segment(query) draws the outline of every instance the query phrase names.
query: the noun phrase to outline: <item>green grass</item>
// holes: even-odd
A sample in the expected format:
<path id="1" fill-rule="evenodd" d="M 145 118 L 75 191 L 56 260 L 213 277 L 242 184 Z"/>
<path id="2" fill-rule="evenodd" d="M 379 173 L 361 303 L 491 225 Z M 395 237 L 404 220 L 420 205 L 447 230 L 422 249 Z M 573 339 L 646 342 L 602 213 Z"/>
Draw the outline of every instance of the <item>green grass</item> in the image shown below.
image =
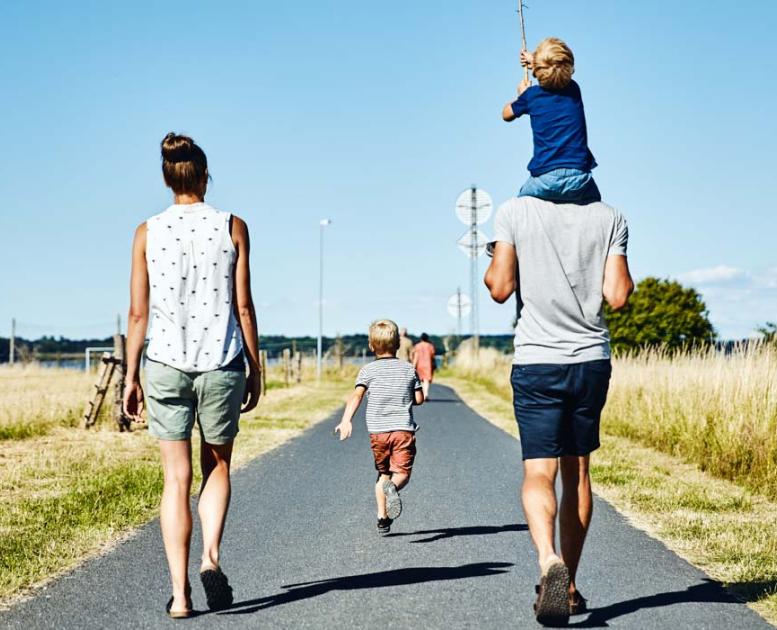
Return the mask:
<path id="1" fill-rule="evenodd" d="M 7 441 L 0 460 L 0 603 L 8 602 L 31 587 L 73 566 L 156 515 L 162 489 L 162 474 L 155 441 L 142 429 L 127 434 L 111 430 L 108 422 L 102 429 L 89 431 L 56 426 L 41 435 Z M 241 430 L 236 442 L 233 464 L 236 468 L 288 439 L 328 415 L 342 404 L 352 385 L 352 373 L 327 373 L 327 380 L 319 385 L 313 382 L 290 388 L 275 387 L 255 410 L 241 419 Z M 200 478 L 195 456 L 194 492 L 198 488 Z M 43 423 L 31 423 L 35 428 Z"/>

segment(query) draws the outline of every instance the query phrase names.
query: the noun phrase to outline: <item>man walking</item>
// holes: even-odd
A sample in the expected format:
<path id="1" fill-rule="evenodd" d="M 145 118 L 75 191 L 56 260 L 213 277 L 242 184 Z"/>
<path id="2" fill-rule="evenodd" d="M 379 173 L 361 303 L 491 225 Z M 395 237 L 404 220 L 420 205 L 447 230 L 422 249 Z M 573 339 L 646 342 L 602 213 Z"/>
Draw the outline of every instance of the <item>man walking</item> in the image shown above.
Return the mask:
<path id="1" fill-rule="evenodd" d="M 403 327 L 400 331 L 399 343 L 399 347 L 397 351 L 397 358 L 404 361 L 412 363 L 413 361 L 413 352 L 414 344 L 407 334 L 407 329 Z"/>
<path id="2" fill-rule="evenodd" d="M 533 541 L 537 549 L 541 575 L 534 611 L 539 622 L 550 625 L 567 622 L 570 615 L 585 612 L 585 600 L 577 589 L 576 574 L 592 512 L 592 497 L 589 470 L 589 454 L 599 447 L 599 419 L 607 394 L 611 369 L 610 362 L 609 333 L 601 311 L 603 298 L 614 310 L 624 307 L 633 288 L 626 257 L 628 230 L 624 217 L 616 210 L 600 202 L 587 205 L 556 204 L 531 197 L 512 198 L 500 207 L 496 216 L 493 258 L 484 278 L 493 299 L 501 304 L 519 289 L 521 304 L 516 327 L 515 350 L 511 379 L 524 463 L 523 507 Z M 555 480 L 560 469 L 563 491 L 559 510 L 556 503 Z M 555 520 L 558 512 L 560 533 L 560 556 L 555 547 Z"/>

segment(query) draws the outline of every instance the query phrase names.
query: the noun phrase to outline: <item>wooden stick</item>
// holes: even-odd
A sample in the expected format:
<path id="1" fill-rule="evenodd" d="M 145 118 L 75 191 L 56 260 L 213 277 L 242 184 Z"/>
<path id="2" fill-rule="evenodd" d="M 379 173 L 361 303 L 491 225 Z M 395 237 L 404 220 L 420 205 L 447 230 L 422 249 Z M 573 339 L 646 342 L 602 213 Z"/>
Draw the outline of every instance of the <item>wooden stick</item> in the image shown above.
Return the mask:
<path id="1" fill-rule="evenodd" d="M 521 36 L 522 44 L 522 51 L 527 49 L 526 37 L 525 32 L 525 25 L 523 11 L 524 6 L 523 4 L 523 0 L 518 0 L 518 11 L 520 19 Z M 529 71 L 528 66 L 524 66 L 524 80 L 529 81 Z"/>

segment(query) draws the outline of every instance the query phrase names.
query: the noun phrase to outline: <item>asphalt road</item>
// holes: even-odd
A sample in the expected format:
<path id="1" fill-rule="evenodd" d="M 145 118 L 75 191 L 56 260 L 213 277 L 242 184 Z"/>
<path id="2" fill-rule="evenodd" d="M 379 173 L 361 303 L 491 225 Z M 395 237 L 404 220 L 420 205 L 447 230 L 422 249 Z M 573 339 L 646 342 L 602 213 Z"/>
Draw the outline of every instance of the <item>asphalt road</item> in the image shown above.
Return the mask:
<path id="1" fill-rule="evenodd" d="M 171 621 L 163 614 L 169 587 L 157 520 L 149 524 L 125 544 L 60 579 L 31 599 L 0 615 L 0 627 L 17 628 L 232 628 L 538 628 L 531 611 L 538 569 L 517 497 L 521 474 L 519 443 L 471 412 L 448 388 L 434 387 L 434 400 L 418 410 L 418 454 L 412 482 L 402 494 L 406 509 L 386 539 L 376 535 L 373 489 L 374 473 L 362 411 L 351 440 L 341 444 L 331 435 L 335 421 L 325 422 L 240 470 L 235 476 L 233 505 L 224 540 L 222 564 L 235 589 L 235 607 L 219 613 L 204 612 L 191 620 Z M 589 614 L 571 619 L 571 626 L 638 628 L 771 628 L 746 606 L 736 602 L 716 583 L 627 522 L 603 501 L 598 500 L 578 582 L 592 609 Z M 195 608 L 204 609 L 204 596 L 196 576 L 198 551 L 196 538 L 192 564 Z"/>

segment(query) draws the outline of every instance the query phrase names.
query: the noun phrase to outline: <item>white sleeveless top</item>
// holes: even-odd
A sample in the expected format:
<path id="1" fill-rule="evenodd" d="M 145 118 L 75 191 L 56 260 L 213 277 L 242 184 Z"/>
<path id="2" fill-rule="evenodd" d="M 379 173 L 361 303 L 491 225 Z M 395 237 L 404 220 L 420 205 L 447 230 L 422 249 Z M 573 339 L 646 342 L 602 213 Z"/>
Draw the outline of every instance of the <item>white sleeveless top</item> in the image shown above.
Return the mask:
<path id="1" fill-rule="evenodd" d="M 243 343 L 233 306 L 233 274 L 236 255 L 230 232 L 230 213 L 219 211 L 205 203 L 173 205 L 163 212 L 148 219 L 146 253 L 150 295 L 150 339 L 147 351 L 148 358 L 187 372 L 211 371 L 227 365 L 242 352 Z"/>

